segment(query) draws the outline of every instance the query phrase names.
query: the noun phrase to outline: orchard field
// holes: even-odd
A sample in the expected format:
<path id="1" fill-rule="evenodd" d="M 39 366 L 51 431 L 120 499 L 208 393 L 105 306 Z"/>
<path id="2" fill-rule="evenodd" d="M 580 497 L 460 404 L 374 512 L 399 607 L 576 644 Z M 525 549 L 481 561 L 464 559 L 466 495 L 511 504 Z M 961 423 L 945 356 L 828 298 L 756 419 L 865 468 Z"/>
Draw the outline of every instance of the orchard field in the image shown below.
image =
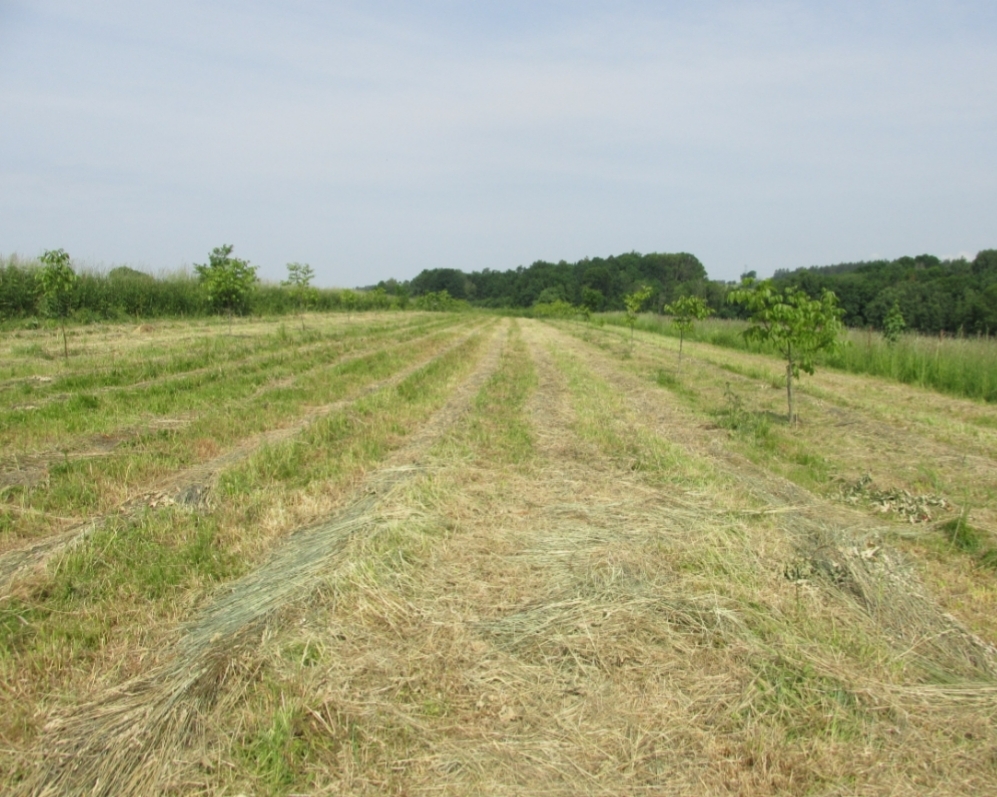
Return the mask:
<path id="1" fill-rule="evenodd" d="M 774 358 L 686 341 L 681 366 L 675 339 L 616 327 L 472 314 L 395 312 L 361 316 L 311 315 L 302 320 L 201 321 L 72 328 L 66 361 L 61 340 L 46 329 L 5 334 L 0 349 L 0 792 L 12 794 L 701 795 L 990 794 L 997 784 L 997 406 L 822 367 L 800 384 L 797 426 L 785 423 L 784 365 Z"/>

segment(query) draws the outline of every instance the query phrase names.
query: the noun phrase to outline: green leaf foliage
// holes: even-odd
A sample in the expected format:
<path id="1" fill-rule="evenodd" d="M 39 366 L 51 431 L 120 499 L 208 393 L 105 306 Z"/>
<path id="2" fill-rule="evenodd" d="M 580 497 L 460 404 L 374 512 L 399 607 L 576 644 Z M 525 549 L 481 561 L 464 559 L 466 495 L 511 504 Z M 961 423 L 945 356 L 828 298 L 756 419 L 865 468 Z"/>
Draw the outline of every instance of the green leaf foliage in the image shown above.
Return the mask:
<path id="1" fill-rule="evenodd" d="M 681 360 L 683 343 L 685 334 L 692 331 L 695 321 L 707 318 L 712 312 L 703 299 L 697 296 L 685 296 L 664 307 L 664 311 L 673 316 L 673 324 L 680 334 L 679 360 Z"/>
<path id="2" fill-rule="evenodd" d="M 895 301 L 884 319 L 883 328 L 883 333 L 888 344 L 893 345 L 898 341 L 906 326 L 904 318 L 900 308 L 899 301 Z"/>
<path id="3" fill-rule="evenodd" d="M 70 264 L 70 256 L 62 249 L 46 251 L 40 258 L 42 268 L 38 275 L 39 284 L 46 303 L 46 308 L 49 314 L 59 318 L 65 318 L 69 313 L 73 290 L 76 284 L 77 277 Z"/>
<path id="4" fill-rule="evenodd" d="M 248 262 L 231 256 L 234 246 L 224 245 L 211 251 L 208 264 L 194 264 L 209 303 L 216 312 L 228 314 L 244 313 L 248 311 L 250 295 L 257 281 L 256 267 L 250 266 Z"/>
<path id="5" fill-rule="evenodd" d="M 633 341 L 634 329 L 638 315 L 646 302 L 653 295 L 653 290 L 650 286 L 644 285 L 632 293 L 625 295 L 623 298 L 626 309 L 626 318 L 631 331 L 630 344 L 632 349 Z"/>
<path id="6" fill-rule="evenodd" d="M 800 370 L 813 375 L 815 354 L 822 351 L 833 352 L 841 346 L 840 336 L 843 329 L 841 318 L 843 313 L 833 292 L 824 289 L 819 299 L 813 299 L 803 291 L 790 286 L 780 289 L 770 280 L 757 282 L 749 278 L 742 281 L 742 287 L 729 293 L 729 301 L 745 306 L 749 316 L 749 326 L 744 333 L 745 339 L 771 343 L 780 353 L 787 364 L 787 389 L 790 421 L 795 419 L 792 386 L 793 378 L 799 379 Z"/>
<path id="7" fill-rule="evenodd" d="M 77 280 L 77 276 L 71 267 L 70 256 L 62 248 L 55 250 L 47 250 L 41 257 L 42 268 L 38 275 L 38 279 L 48 313 L 60 319 L 64 346 L 64 357 L 68 362 L 68 343 L 65 326 L 65 320 L 70 311 L 73 293 Z"/>
<path id="8" fill-rule="evenodd" d="M 299 313 L 303 313 L 306 308 L 315 304 L 318 298 L 318 291 L 310 285 L 315 273 L 309 265 L 296 262 L 287 263 L 288 278 L 281 282 L 282 286 L 289 289 Z M 302 316 L 302 326 L 304 326 L 304 320 Z"/>

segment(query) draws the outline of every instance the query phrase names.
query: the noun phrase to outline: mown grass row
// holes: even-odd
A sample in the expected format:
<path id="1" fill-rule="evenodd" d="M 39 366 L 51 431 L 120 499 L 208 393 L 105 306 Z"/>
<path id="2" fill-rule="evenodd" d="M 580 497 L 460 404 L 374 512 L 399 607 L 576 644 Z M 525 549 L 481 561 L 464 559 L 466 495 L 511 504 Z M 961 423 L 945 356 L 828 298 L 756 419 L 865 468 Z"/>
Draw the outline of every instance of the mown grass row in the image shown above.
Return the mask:
<path id="1" fill-rule="evenodd" d="M 58 706 L 75 706 L 99 679 L 124 679 L 141 671 L 148 647 L 160 648 L 175 632 L 177 622 L 189 616 L 217 586 L 255 567 L 284 534 L 315 519 L 313 512 L 329 511 L 363 474 L 376 466 L 447 400 L 454 387 L 477 363 L 486 336 L 478 332 L 425 364 L 396 385 L 379 390 L 314 423 L 299 438 L 265 448 L 221 474 L 220 488 L 209 510 L 174 507 L 149 508 L 136 517 L 123 517 L 102 526 L 72 549 L 56 556 L 42 573 L 26 576 L 14 592 L 0 601 L 0 684 L 12 707 L 0 717 L 4 782 L 9 785 L 25 772 L 16 751 L 29 747 L 45 717 Z"/>
<path id="2" fill-rule="evenodd" d="M 190 372 L 175 371 L 166 377 L 98 389 L 51 392 L 30 398 L 29 403 L 16 403 L 0 409 L 0 440 L 8 452 L 26 452 L 57 440 L 65 447 L 71 436 L 105 434 L 122 427 L 158 417 L 173 418 L 246 398 L 270 385 L 307 374 L 311 369 L 320 369 L 341 358 L 382 345 L 384 341 L 402 343 L 430 333 L 440 325 L 431 323 L 398 328 L 385 328 L 363 337 L 351 335 L 345 338 L 334 334 L 325 340 L 299 347 L 294 340 L 270 341 L 268 336 L 259 338 L 260 346 L 229 350 L 232 359 L 218 358 L 213 366 L 198 368 Z M 212 343 L 189 345 L 210 348 Z"/>
<path id="3" fill-rule="evenodd" d="M 918 561 L 939 600 L 984 638 L 994 639 L 992 619 L 997 596 L 993 574 L 997 536 L 993 532 L 993 508 L 997 493 L 986 442 L 993 433 L 964 420 L 955 405 L 964 404 L 976 412 L 977 405 L 938 398 L 941 408 L 926 408 L 898 401 L 895 389 L 883 398 L 873 393 L 860 403 L 847 393 L 808 386 L 800 425 L 790 426 L 782 413 L 784 384 L 773 383 L 777 370 L 761 368 L 750 362 L 721 364 L 694 357 L 678 369 L 674 351 L 664 345 L 639 347 L 630 358 L 621 356 L 625 349 L 618 329 L 597 330 L 582 325 L 560 324 L 561 329 L 602 350 L 646 385 L 657 384 L 671 395 L 661 400 L 681 409 L 683 428 L 705 430 L 697 435 L 701 445 L 710 445 L 711 429 L 727 430 L 723 444 L 770 473 L 775 473 L 816 494 L 875 514 L 877 524 L 896 530 L 891 542 Z M 931 506 L 931 521 L 891 509 L 860 494 L 847 498 L 850 486 L 867 475 L 883 488 L 908 491 L 911 496 L 944 497 L 948 507 Z"/>
<path id="4" fill-rule="evenodd" d="M 669 390 L 698 423 L 714 424 L 731 432 L 730 441 L 750 460 L 812 491 L 826 495 L 839 494 L 844 477 L 855 479 L 864 474 L 858 468 L 876 470 L 876 476 L 915 492 L 942 492 L 953 502 L 978 506 L 993 503 L 995 486 L 986 479 L 973 480 L 947 462 L 944 469 L 913 446 L 908 456 L 893 458 L 881 448 L 887 444 L 876 424 L 886 422 L 894 434 L 925 435 L 949 448 L 954 434 L 963 454 L 988 454 L 986 441 L 992 436 L 984 408 L 967 402 L 964 408 L 975 410 L 958 416 L 955 401 L 943 427 L 934 409 L 891 405 L 897 394 L 856 398 L 844 387 L 829 389 L 805 380 L 801 394 L 811 404 L 800 412 L 804 423 L 794 426 L 787 425 L 784 410 L 785 377 L 775 363 L 771 369 L 753 358 L 696 356 L 680 366 L 664 341 L 660 350 L 654 345 L 620 361 L 620 365 L 641 378 Z M 582 325 L 560 324 L 564 331 L 617 357 L 624 348 L 618 329 L 595 329 Z M 873 446 L 856 457 L 855 444 L 868 438 Z M 904 427 L 896 425 L 903 415 Z"/>
<path id="5" fill-rule="evenodd" d="M 99 390 L 132 385 L 209 368 L 223 367 L 294 347 L 300 350 L 380 336 L 396 331 L 445 325 L 444 319 L 406 316 L 364 324 L 324 324 L 303 330 L 289 329 L 286 324 L 254 324 L 234 334 L 216 334 L 218 329 L 209 325 L 190 326 L 170 325 L 145 332 L 113 327 L 102 327 L 91 332 L 92 340 L 83 348 L 75 350 L 69 361 L 55 358 L 48 350 L 39 355 L 40 344 L 33 332 L 24 344 L 15 337 L 10 340 L 10 356 L 4 364 L 8 370 L 0 389 L 35 398 L 72 391 Z M 175 328 L 181 335 L 170 335 Z"/>
<path id="6" fill-rule="evenodd" d="M 459 437 L 454 437 L 468 454 L 498 464 L 523 464 L 528 462 L 533 452 L 533 432 L 523 416 L 524 403 L 537 385 L 537 375 L 517 322 L 513 320 L 510 325 L 498 368 L 475 398 L 472 415 L 467 423 L 462 426 Z"/>
<path id="7" fill-rule="evenodd" d="M 724 698 L 711 726 L 729 744 L 775 760 L 793 750 L 804 758 L 794 774 L 815 786 L 851 782 L 848 763 L 857 752 L 873 750 L 905 767 L 917 767 L 894 741 L 893 691 L 902 684 L 952 680 L 929 662 L 898 656 L 890 638 L 879 631 L 874 618 L 857 611 L 846 594 L 835 594 L 834 583 L 791 590 L 778 564 L 795 556 L 794 530 L 780 528 L 779 516 L 747 511 L 755 502 L 737 483 L 730 483 L 707 462 L 676 451 L 634 416 L 620 392 L 570 354 L 554 353 L 557 364 L 567 378 L 577 412 L 579 434 L 597 445 L 607 457 L 628 453 L 621 463 L 647 483 L 708 501 L 696 518 L 676 511 L 689 527 L 682 535 L 660 530 L 672 547 L 648 546 L 647 561 L 654 561 L 669 588 L 677 578 L 686 601 L 705 594 L 730 622 L 710 636 L 715 666 L 719 661 L 741 694 Z M 925 750 L 936 744 L 949 748 L 951 728 L 960 727 L 968 740 L 975 740 L 983 711 L 967 710 L 963 716 L 940 707 L 913 722 L 912 735 Z M 721 695 L 724 689 L 715 680 L 711 688 Z M 992 769 L 984 762 L 981 773 Z"/>
<path id="8" fill-rule="evenodd" d="M 395 715 L 375 711 L 353 716 L 346 708 L 326 720 L 318 715 L 323 692 L 331 686 L 322 679 L 332 660 L 342 659 L 341 645 L 330 631 L 338 616 L 349 615 L 360 624 L 372 598 L 395 604 L 410 601 L 434 601 L 440 597 L 413 594 L 413 575 L 429 573 L 440 548 L 455 535 L 454 525 L 432 511 L 454 499 L 453 487 L 463 479 L 462 463 L 471 462 L 484 469 L 529 469 L 534 457 L 533 434 L 523 410 L 536 385 L 537 374 L 517 324 L 510 325 L 497 368 L 476 395 L 467 416 L 432 446 L 433 462 L 443 466 L 405 486 L 406 504 L 425 508 L 408 516 L 399 508 L 376 524 L 367 535 L 353 540 L 341 571 L 330 573 L 320 600 L 309 605 L 298 623 L 283 625 L 262 655 L 257 677 L 248 685 L 237 707 L 214 719 L 218 735 L 209 749 L 228 764 L 205 774 L 210 790 L 253 788 L 270 795 L 310 791 L 337 775 L 345 756 L 366 772 L 393 767 L 392 759 L 409 751 L 415 739 Z M 431 690 L 398 671 L 396 688 L 378 696 L 382 704 L 404 714 L 411 712 L 435 732 L 453 724 L 451 700 L 436 683 Z M 434 679 L 427 669 L 421 680 Z"/>
<path id="9" fill-rule="evenodd" d="M 981 400 L 991 403 L 997 402 L 997 339 L 970 337 L 932 337 L 906 333 L 894 344 L 889 344 L 878 331 L 847 330 L 844 348 L 838 353 L 818 355 L 818 366 L 828 366 L 853 373 L 879 376 L 957 396 Z M 742 333 L 747 327 L 747 322 L 712 319 L 697 324 L 691 333 L 685 334 L 688 340 L 739 350 L 770 354 L 776 353 L 768 345 L 745 341 Z M 679 336 L 668 317 L 644 315 L 637 320 L 636 329 L 673 337 Z M 626 319 L 622 313 L 606 313 L 593 318 L 594 323 L 626 326 Z"/>
<path id="10" fill-rule="evenodd" d="M 67 517 L 84 518 L 90 514 L 106 512 L 145 486 L 219 453 L 256 433 L 276 428 L 299 419 L 306 408 L 337 402 L 416 363 L 433 357 L 459 334 L 462 327 L 452 327 L 386 346 L 381 341 L 375 350 L 313 364 L 293 361 L 303 369 L 290 383 L 245 395 L 255 385 L 240 378 L 212 385 L 212 390 L 200 397 L 198 413 L 186 427 L 143 431 L 123 441 L 104 456 L 68 459 L 50 464 L 43 484 L 7 487 L 0 509 L 0 531 L 12 537 L 36 537 L 63 526 Z"/>

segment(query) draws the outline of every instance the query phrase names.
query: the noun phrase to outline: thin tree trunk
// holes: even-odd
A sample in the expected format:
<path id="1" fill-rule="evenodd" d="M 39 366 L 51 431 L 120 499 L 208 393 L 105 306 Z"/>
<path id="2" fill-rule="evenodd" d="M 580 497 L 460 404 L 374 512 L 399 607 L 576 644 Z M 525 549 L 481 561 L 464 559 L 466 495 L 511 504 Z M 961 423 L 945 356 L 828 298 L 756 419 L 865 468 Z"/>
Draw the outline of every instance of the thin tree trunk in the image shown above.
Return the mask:
<path id="1" fill-rule="evenodd" d="M 64 321 L 62 325 L 61 325 L 64 342 L 64 358 L 68 363 L 68 345 L 65 326 Z"/>
<path id="2" fill-rule="evenodd" d="M 787 382 L 788 416 L 789 421 L 792 425 L 795 421 L 795 415 L 794 400 L 792 383 L 793 377 L 792 352 L 791 347 L 788 349 L 786 375 Z"/>

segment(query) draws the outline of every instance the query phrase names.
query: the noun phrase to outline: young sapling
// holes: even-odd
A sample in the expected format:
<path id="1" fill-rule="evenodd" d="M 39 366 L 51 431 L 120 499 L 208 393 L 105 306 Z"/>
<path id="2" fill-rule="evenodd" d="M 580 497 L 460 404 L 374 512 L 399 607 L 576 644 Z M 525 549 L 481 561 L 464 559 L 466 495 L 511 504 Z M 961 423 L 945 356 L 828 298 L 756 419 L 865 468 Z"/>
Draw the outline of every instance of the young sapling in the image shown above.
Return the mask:
<path id="1" fill-rule="evenodd" d="M 633 348 L 634 330 L 637 318 L 643 306 L 651 296 L 653 291 L 651 287 L 645 285 L 632 293 L 624 296 L 624 301 L 626 309 L 626 319 L 631 332 L 630 341 L 630 352 Z"/>
<path id="2" fill-rule="evenodd" d="M 69 314 L 71 300 L 77 277 L 70 264 L 70 256 L 62 248 L 45 251 L 40 260 L 43 266 L 39 274 L 39 281 L 48 312 L 59 319 L 64 343 L 64 357 L 68 362 L 68 346 L 65 321 Z"/>
<path id="3" fill-rule="evenodd" d="M 313 302 L 316 294 L 316 289 L 309 284 L 314 276 L 312 268 L 307 264 L 293 262 L 287 264 L 288 278 L 280 283 L 285 287 L 289 288 L 298 310 L 304 332 L 304 311 L 307 305 Z"/>
<path id="4" fill-rule="evenodd" d="M 695 321 L 707 318 L 711 312 L 709 307 L 702 298 L 694 296 L 684 296 L 663 308 L 665 312 L 673 316 L 673 324 L 680 334 L 680 345 L 678 358 L 681 364 L 684 335 L 692 331 Z"/>
<path id="5" fill-rule="evenodd" d="M 814 362 L 817 352 L 834 351 L 842 346 L 839 337 L 842 331 L 841 319 L 843 312 L 834 293 L 824 288 L 819 299 L 813 299 L 804 292 L 791 286 L 779 291 L 770 279 L 758 282 L 748 277 L 742 282 L 742 287 L 729 293 L 728 300 L 745 306 L 750 315 L 749 326 L 744 333 L 745 339 L 770 342 L 779 351 L 786 363 L 788 418 L 791 423 L 796 421 L 793 380 L 799 378 L 800 370 L 812 375 L 815 369 Z"/>

